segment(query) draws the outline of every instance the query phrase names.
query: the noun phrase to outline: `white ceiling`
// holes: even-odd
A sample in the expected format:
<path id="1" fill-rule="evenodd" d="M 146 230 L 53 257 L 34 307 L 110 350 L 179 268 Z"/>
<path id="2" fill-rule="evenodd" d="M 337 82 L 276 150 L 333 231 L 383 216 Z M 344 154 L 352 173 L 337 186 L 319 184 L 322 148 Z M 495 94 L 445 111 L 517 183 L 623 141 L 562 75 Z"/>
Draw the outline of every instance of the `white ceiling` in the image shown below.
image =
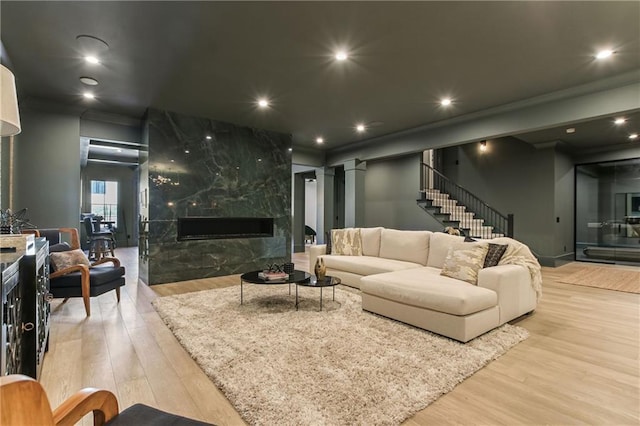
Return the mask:
<path id="1" fill-rule="evenodd" d="M 295 146 L 316 147 L 315 136 L 322 135 L 328 149 L 451 118 L 640 70 L 640 2 L 184 2 L 18 2 L 3 0 L 0 6 L 0 35 L 6 54 L 2 59 L 15 71 L 21 104 L 42 98 L 84 110 L 141 117 L 148 106 L 293 134 Z M 77 35 L 92 35 L 109 43 L 101 65 L 91 67 L 81 60 L 86 46 L 76 40 Z M 589 130 L 589 144 L 623 144 L 628 133 L 606 133 L 610 120 Z M 78 81 L 81 76 L 91 76 L 101 83 L 94 88 L 97 99 L 89 102 L 80 96 L 87 87 Z M 565 138 L 560 128 L 552 134 L 515 135 L 534 144 L 546 138 Z M 608 46 L 617 52 L 609 61 L 595 61 L 593 53 Z M 336 62 L 331 55 L 338 46 L 351 54 L 346 62 Z M 254 102 L 259 96 L 268 96 L 274 103 L 266 110 L 258 109 Z M 357 122 L 372 124 L 362 136 L 353 130 Z M 437 101 L 447 95 L 455 100 L 450 108 L 442 108 Z M 636 113 L 626 128 L 640 130 Z M 578 132 L 568 144 L 579 144 L 584 132 Z"/>

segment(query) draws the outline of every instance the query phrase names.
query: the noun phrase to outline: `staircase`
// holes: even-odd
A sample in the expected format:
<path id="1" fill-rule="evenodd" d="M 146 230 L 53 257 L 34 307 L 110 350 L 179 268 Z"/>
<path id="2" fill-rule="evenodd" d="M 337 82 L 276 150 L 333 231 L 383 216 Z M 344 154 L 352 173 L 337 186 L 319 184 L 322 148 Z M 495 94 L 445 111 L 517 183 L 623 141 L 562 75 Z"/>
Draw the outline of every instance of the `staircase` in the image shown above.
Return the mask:
<path id="1" fill-rule="evenodd" d="M 492 238 L 506 236 L 513 237 L 513 215 L 504 215 L 489 206 L 473 194 L 455 183 L 427 164 L 422 163 L 420 197 L 417 201 L 418 205 L 445 227 L 459 228 L 465 235 L 475 238 Z"/>

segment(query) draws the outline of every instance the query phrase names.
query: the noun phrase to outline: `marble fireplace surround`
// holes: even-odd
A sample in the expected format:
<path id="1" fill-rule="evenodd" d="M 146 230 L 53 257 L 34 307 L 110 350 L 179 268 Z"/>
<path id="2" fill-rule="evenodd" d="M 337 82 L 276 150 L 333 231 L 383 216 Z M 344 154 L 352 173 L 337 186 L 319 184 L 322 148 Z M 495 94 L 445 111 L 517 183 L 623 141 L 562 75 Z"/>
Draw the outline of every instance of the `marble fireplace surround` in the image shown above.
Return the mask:
<path id="1" fill-rule="evenodd" d="M 149 173 L 140 180 L 148 186 L 148 260 L 140 262 L 140 278 L 148 284 L 156 284 L 235 274 L 263 268 L 269 264 L 290 262 L 291 255 L 291 135 L 235 125 L 230 123 L 149 108 L 145 124 L 145 138 L 148 145 L 148 162 L 140 169 Z M 212 222 L 237 219 L 272 220 L 271 229 L 264 232 L 254 232 L 250 235 L 219 238 L 201 238 L 178 239 L 178 224 L 185 219 L 197 222 L 198 218 L 211 218 Z"/>

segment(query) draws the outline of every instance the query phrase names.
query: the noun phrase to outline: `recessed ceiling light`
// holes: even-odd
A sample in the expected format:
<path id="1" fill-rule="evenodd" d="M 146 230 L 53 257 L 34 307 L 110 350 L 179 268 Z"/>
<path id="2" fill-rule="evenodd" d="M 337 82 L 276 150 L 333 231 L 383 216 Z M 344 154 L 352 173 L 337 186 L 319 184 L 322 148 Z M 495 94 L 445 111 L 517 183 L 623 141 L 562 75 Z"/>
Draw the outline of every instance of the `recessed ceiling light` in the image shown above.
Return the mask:
<path id="1" fill-rule="evenodd" d="M 356 126 L 356 130 L 359 132 L 364 132 L 365 130 L 366 129 L 364 124 L 357 124 Z"/>
<path id="2" fill-rule="evenodd" d="M 98 81 L 96 79 L 89 77 L 81 77 L 79 78 L 82 83 L 86 85 L 93 86 L 98 85 Z"/>
<path id="3" fill-rule="evenodd" d="M 99 64 L 100 62 L 98 58 L 94 56 L 85 56 L 85 58 L 84 58 L 87 63 L 94 64 Z"/>
<path id="4" fill-rule="evenodd" d="M 207 140 L 211 140 L 213 138 L 209 135 L 205 135 L 207 136 L 205 137 Z"/>
<path id="5" fill-rule="evenodd" d="M 174 206 L 174 203 L 172 202 L 168 202 L 167 205 L 170 206 Z"/>
<path id="6" fill-rule="evenodd" d="M 188 154 L 191 152 L 187 149 L 186 149 L 183 151 L 187 154 Z"/>
<path id="7" fill-rule="evenodd" d="M 602 50 L 600 51 L 595 55 L 596 59 L 605 59 L 611 57 L 615 52 L 612 50 L 607 50 Z"/>
<path id="8" fill-rule="evenodd" d="M 574 128 L 567 128 L 566 131 L 567 134 L 570 134 L 575 133 L 576 129 Z"/>
<path id="9" fill-rule="evenodd" d="M 89 92 L 84 92 L 86 93 L 83 93 L 84 98 L 89 99 L 95 99 L 95 95 L 93 93 Z"/>
<path id="10" fill-rule="evenodd" d="M 292 152 L 292 148 L 291 147 L 287 149 L 289 150 L 287 151 Z"/>
<path id="11" fill-rule="evenodd" d="M 631 140 L 638 138 L 638 134 L 636 133 L 631 134 L 629 135 L 629 139 L 633 139 Z"/>
<path id="12" fill-rule="evenodd" d="M 339 51 L 335 53 L 335 56 L 336 60 L 341 61 L 347 60 L 348 56 L 347 52 L 343 51 Z"/>
<path id="13" fill-rule="evenodd" d="M 450 98 L 445 98 L 440 101 L 440 102 L 442 106 L 447 106 L 451 105 L 452 101 Z"/>
<path id="14" fill-rule="evenodd" d="M 269 105 L 269 101 L 267 99 L 263 98 L 262 98 L 258 100 L 258 103 L 259 107 L 264 108 L 268 107 Z"/>
<path id="15" fill-rule="evenodd" d="M 624 124 L 626 121 L 626 119 L 622 117 L 618 118 L 617 117 L 614 121 L 615 124 L 618 125 Z"/>
<path id="16" fill-rule="evenodd" d="M 256 161 L 260 162 L 263 160 L 260 158 Z"/>
<path id="17" fill-rule="evenodd" d="M 325 140 L 321 137 L 318 137 L 317 136 L 316 141 L 318 144 L 322 144 L 324 141 Z"/>

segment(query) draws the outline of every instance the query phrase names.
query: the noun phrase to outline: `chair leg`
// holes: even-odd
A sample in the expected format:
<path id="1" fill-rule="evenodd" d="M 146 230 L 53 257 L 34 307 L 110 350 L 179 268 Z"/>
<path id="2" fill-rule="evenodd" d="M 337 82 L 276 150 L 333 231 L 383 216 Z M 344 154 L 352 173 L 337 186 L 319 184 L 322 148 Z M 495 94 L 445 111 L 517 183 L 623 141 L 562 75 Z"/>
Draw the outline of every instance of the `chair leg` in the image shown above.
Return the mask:
<path id="1" fill-rule="evenodd" d="M 89 294 L 85 294 L 81 297 L 83 297 L 84 306 L 85 306 L 86 315 L 89 316 L 90 316 L 90 298 Z"/>
<path id="2" fill-rule="evenodd" d="M 116 287 L 115 291 L 116 291 L 117 302 L 119 303 L 120 301 L 120 287 Z"/>

